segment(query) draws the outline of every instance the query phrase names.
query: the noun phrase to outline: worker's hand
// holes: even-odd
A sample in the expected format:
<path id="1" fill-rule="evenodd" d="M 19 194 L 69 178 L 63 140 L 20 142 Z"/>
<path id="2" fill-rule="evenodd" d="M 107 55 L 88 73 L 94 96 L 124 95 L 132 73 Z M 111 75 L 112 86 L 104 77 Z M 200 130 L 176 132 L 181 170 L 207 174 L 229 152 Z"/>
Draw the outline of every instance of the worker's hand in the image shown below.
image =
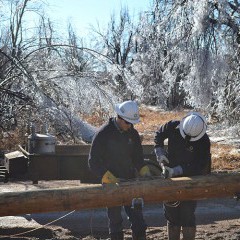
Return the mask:
<path id="1" fill-rule="evenodd" d="M 145 177 L 150 177 L 151 175 L 149 167 L 145 165 L 145 166 L 141 168 L 139 172 L 140 176 Z"/>
<path id="2" fill-rule="evenodd" d="M 108 171 L 103 175 L 102 180 L 102 184 L 118 183 L 119 181 L 119 179 L 114 176 L 110 171 Z"/>
<path id="3" fill-rule="evenodd" d="M 163 148 L 159 147 L 158 147 L 154 149 L 154 151 L 156 155 L 157 160 L 160 166 L 161 166 L 163 162 L 163 164 L 168 164 L 169 162 L 168 158 L 166 157 L 167 153 L 166 152 Z"/>
<path id="4" fill-rule="evenodd" d="M 168 167 L 162 164 L 162 174 L 164 177 L 165 178 L 169 178 L 181 175 L 183 174 L 183 170 L 181 166 L 179 165 L 173 168 Z"/>
<path id="5" fill-rule="evenodd" d="M 174 169 L 166 166 L 164 165 L 162 165 L 162 174 L 164 177 L 165 178 L 170 178 L 174 176 Z"/>

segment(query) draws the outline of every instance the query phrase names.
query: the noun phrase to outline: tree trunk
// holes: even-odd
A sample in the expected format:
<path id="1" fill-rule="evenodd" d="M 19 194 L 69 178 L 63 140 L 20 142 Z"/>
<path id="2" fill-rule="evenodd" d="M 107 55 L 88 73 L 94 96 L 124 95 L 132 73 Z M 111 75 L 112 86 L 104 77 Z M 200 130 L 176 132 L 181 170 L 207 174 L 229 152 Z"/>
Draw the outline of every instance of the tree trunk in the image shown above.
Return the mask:
<path id="1" fill-rule="evenodd" d="M 5 192 L 0 194 L 0 216 L 15 215 L 34 213 L 54 212 L 61 211 L 78 210 L 98 208 L 109 206 L 131 205 L 133 198 L 143 198 L 145 203 L 155 203 L 165 201 L 187 200 L 194 199 L 198 199 L 219 198 L 233 196 L 238 192 L 240 192 L 240 173 L 231 174 L 227 174 L 215 174 L 203 176 L 186 177 L 167 179 L 160 178 L 123 182 L 116 184 L 103 185 L 96 184 L 85 187 L 59 188 L 57 189 L 46 189 L 18 192 Z"/>

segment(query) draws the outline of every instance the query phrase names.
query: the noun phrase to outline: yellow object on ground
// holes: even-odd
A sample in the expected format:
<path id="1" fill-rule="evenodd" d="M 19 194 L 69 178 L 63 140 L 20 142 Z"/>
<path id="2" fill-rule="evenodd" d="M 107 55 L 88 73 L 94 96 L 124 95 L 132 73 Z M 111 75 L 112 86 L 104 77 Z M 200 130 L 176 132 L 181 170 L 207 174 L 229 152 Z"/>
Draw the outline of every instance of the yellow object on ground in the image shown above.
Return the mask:
<path id="1" fill-rule="evenodd" d="M 114 176 L 110 171 L 108 171 L 103 175 L 102 179 L 102 183 L 107 183 L 105 184 L 114 183 L 118 183 L 119 181 L 119 179 Z"/>
<path id="2" fill-rule="evenodd" d="M 147 177 L 151 176 L 150 170 L 148 166 L 145 166 L 141 168 L 139 172 L 142 177 Z"/>

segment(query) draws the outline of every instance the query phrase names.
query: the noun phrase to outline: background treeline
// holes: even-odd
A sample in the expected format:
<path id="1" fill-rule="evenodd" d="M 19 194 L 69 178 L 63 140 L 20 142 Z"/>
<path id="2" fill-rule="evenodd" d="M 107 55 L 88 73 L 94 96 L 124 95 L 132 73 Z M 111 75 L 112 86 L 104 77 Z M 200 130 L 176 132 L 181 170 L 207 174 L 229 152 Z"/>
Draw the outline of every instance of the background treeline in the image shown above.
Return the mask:
<path id="1" fill-rule="evenodd" d="M 92 28 L 89 34 L 89 39 L 83 39 L 74 29 L 70 22 L 63 35 L 63 29 L 59 29 L 43 11 L 49 6 L 41 0 L 1 0 L 0 5 L 0 121 L 1 134 L 18 129 L 25 129 L 30 122 L 48 123 L 55 133 L 62 136 L 69 136 L 75 141 L 82 138 L 86 141 L 90 141 L 95 128 L 82 120 L 81 116 L 98 112 L 105 118 L 112 110 L 114 102 L 132 98 L 137 100 L 141 104 L 157 106 L 167 110 L 187 108 L 202 109 L 217 121 L 227 123 L 232 126 L 239 124 L 240 116 L 240 14 L 240 2 L 236 0 L 203 0 L 199 1 L 185 0 L 152 0 L 150 9 L 140 14 L 138 19 L 133 21 L 127 8 L 122 8 L 118 14 L 112 15 L 107 26 L 103 30 L 98 26 Z"/>

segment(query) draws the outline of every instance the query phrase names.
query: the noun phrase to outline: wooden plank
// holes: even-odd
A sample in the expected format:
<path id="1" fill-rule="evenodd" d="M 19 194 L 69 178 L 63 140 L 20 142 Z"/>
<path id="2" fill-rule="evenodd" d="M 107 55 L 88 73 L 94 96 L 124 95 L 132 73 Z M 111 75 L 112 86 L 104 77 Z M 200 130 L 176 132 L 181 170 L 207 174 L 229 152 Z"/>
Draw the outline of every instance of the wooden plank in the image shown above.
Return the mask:
<path id="1" fill-rule="evenodd" d="M 90 144 L 87 144 L 83 145 L 56 145 L 55 150 L 55 154 L 58 155 L 69 155 L 67 156 L 74 155 L 88 155 L 90 150 L 91 146 Z M 154 145 L 150 145 L 145 144 L 144 146 L 143 144 L 143 153 L 147 155 L 155 154 L 154 153 Z"/>
<path id="2" fill-rule="evenodd" d="M 56 145 L 55 150 L 55 154 L 58 155 L 69 155 L 67 156 L 76 155 L 88 155 L 90 150 L 91 145 L 89 144 L 85 144 L 87 145 Z"/>
<path id="3" fill-rule="evenodd" d="M 114 206 L 127 205 L 131 204 L 133 198 L 143 198 L 145 203 L 155 203 L 165 201 L 187 200 L 194 199 L 202 199 L 228 197 L 234 196 L 235 193 L 240 192 L 240 173 L 230 174 L 223 173 L 225 174 L 215 174 L 204 176 L 187 177 L 167 179 L 160 178 L 149 180 L 139 180 L 127 182 L 123 182 L 118 184 L 112 184 L 103 186 L 99 184 L 94 184 L 90 186 L 84 187 L 61 188 L 55 189 L 46 189 L 18 192 L 8 192 L 0 193 L 0 216 L 27 214 L 28 213 L 38 213 L 63 211 L 88 209 L 99 208 L 107 206 L 111 207 Z"/>
<path id="4" fill-rule="evenodd" d="M 81 155 L 88 155 L 90 150 L 91 146 L 90 144 L 84 144 L 82 145 L 56 145 L 55 148 L 55 155 L 66 155 L 70 156 L 72 155 L 76 156 Z M 142 145 L 144 155 L 154 155 L 154 145 L 149 144 L 146 144 Z M 29 153 L 19 145 L 19 148 L 22 153 L 27 156 L 32 155 Z M 31 154 L 34 155 L 40 155 L 38 154 Z M 43 154 L 46 155 L 50 155 L 48 154 Z M 41 155 L 43 155 L 42 153 Z M 12 156 L 12 153 L 11 154 Z"/>

